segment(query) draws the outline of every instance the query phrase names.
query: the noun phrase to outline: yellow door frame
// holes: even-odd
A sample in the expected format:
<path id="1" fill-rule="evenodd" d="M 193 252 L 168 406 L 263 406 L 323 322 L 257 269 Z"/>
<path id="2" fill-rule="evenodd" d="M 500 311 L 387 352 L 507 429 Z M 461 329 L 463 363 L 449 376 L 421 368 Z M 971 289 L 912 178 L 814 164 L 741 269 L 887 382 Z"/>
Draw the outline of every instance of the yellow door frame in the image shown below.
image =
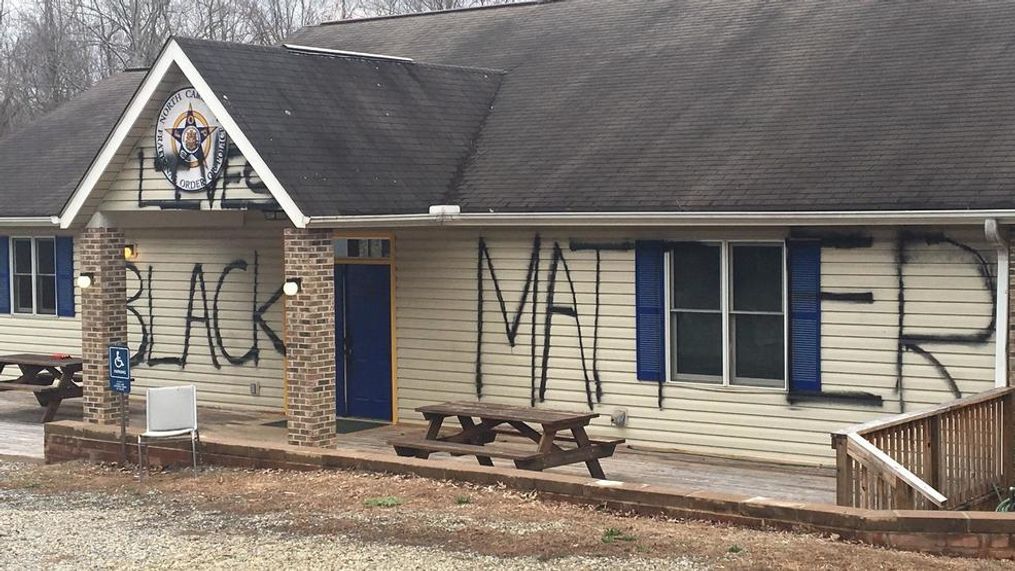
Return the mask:
<path id="1" fill-rule="evenodd" d="M 396 275 L 397 271 L 396 254 L 396 241 L 394 232 L 381 230 L 337 230 L 333 232 L 333 239 L 387 239 L 389 243 L 389 258 L 335 258 L 335 264 L 362 265 L 388 265 L 390 269 L 389 285 L 390 289 L 390 325 L 391 371 L 392 407 L 391 416 L 393 424 L 398 422 L 397 344 L 396 293 Z"/>

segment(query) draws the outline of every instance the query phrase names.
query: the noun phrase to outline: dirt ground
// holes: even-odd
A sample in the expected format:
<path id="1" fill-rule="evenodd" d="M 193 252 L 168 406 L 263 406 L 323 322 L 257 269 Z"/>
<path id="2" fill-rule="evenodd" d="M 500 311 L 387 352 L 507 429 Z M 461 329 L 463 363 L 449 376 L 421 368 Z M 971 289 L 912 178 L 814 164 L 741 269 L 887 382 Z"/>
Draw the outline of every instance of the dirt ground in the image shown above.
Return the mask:
<path id="1" fill-rule="evenodd" d="M 212 514 L 220 516 L 215 526 L 205 526 L 201 518 L 178 525 L 180 534 L 209 535 L 223 528 L 222 516 L 236 521 L 224 528 L 242 530 L 245 520 L 271 523 L 258 531 L 294 538 L 348 538 L 352 543 L 389 549 L 423 547 L 459 555 L 482 557 L 476 568 L 520 568 L 512 563 L 520 558 L 578 568 L 593 568 L 596 561 L 662 568 L 783 569 L 1015 569 L 1012 563 L 943 558 L 881 549 L 813 535 L 760 531 L 700 522 L 637 517 L 542 499 L 498 487 L 482 487 L 418 478 L 338 471 L 298 472 L 207 468 L 195 478 L 189 471 L 157 473 L 139 483 L 132 473 L 110 465 L 71 463 L 50 466 L 8 463 L 0 468 L 0 493 L 28 495 L 56 506 L 79 495 L 97 494 L 126 501 L 141 509 Z M 0 522 L 14 517 L 7 502 L 0 502 Z"/>

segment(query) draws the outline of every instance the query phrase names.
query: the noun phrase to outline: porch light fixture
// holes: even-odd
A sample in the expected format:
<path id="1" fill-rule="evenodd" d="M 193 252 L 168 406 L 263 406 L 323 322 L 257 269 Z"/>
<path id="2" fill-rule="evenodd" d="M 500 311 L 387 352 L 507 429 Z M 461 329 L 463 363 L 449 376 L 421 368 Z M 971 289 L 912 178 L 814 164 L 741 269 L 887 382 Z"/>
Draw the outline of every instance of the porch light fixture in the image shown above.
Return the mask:
<path id="1" fill-rule="evenodd" d="M 86 289 L 92 286 L 94 282 L 94 273 L 88 272 L 79 274 L 77 279 L 77 283 L 78 287 L 82 289 Z"/>
<path id="2" fill-rule="evenodd" d="M 136 244 L 125 244 L 124 249 L 124 260 L 129 261 L 133 261 L 137 259 L 138 255 L 138 250 Z"/>
<path id="3" fill-rule="evenodd" d="M 302 278 L 291 278 L 286 281 L 283 286 L 283 293 L 287 296 L 293 296 L 300 292 L 302 288 Z"/>

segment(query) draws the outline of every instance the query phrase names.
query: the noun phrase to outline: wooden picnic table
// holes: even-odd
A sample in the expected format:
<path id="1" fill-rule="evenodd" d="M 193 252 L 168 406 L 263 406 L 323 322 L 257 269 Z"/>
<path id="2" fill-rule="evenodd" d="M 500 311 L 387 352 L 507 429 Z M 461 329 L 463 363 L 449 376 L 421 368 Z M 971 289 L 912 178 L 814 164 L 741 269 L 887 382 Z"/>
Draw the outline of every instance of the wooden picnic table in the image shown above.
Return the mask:
<path id="1" fill-rule="evenodd" d="M 83 393 L 78 374 L 82 371 L 83 359 L 68 356 L 31 354 L 24 353 L 0 356 L 0 374 L 9 365 L 15 365 L 19 368 L 21 375 L 15 379 L 7 381 L 0 381 L 0 391 L 11 390 L 32 391 L 40 405 L 46 407 L 41 422 L 52 421 L 61 403 L 65 399 L 82 397 Z"/>
<path id="2" fill-rule="evenodd" d="M 493 457 L 511 459 L 517 468 L 538 471 L 548 468 L 584 461 L 592 477 L 600 479 L 606 478 L 598 459 L 613 455 L 617 445 L 623 443 L 624 439 L 610 440 L 591 440 L 584 429 L 597 414 L 473 402 L 448 402 L 441 404 L 423 406 L 415 409 L 430 423 L 424 435 L 395 438 L 388 441 L 399 456 L 413 456 L 426 459 L 433 452 L 447 452 L 453 455 L 475 455 L 482 466 L 493 466 Z M 514 435 L 523 437 L 535 443 L 535 447 L 526 449 L 496 443 L 497 435 Z M 460 426 L 453 433 L 441 435 L 444 419 L 456 417 Z"/>

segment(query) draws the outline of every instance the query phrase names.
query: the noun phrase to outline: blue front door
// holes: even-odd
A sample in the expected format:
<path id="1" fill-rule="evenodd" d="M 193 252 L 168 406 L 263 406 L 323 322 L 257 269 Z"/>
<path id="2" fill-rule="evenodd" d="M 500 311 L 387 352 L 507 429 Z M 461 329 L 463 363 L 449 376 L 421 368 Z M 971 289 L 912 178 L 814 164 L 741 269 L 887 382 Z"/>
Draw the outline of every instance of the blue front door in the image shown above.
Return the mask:
<path id="1" fill-rule="evenodd" d="M 390 421 L 392 410 L 390 268 L 386 265 L 339 265 L 335 266 L 336 385 L 337 415 Z"/>

